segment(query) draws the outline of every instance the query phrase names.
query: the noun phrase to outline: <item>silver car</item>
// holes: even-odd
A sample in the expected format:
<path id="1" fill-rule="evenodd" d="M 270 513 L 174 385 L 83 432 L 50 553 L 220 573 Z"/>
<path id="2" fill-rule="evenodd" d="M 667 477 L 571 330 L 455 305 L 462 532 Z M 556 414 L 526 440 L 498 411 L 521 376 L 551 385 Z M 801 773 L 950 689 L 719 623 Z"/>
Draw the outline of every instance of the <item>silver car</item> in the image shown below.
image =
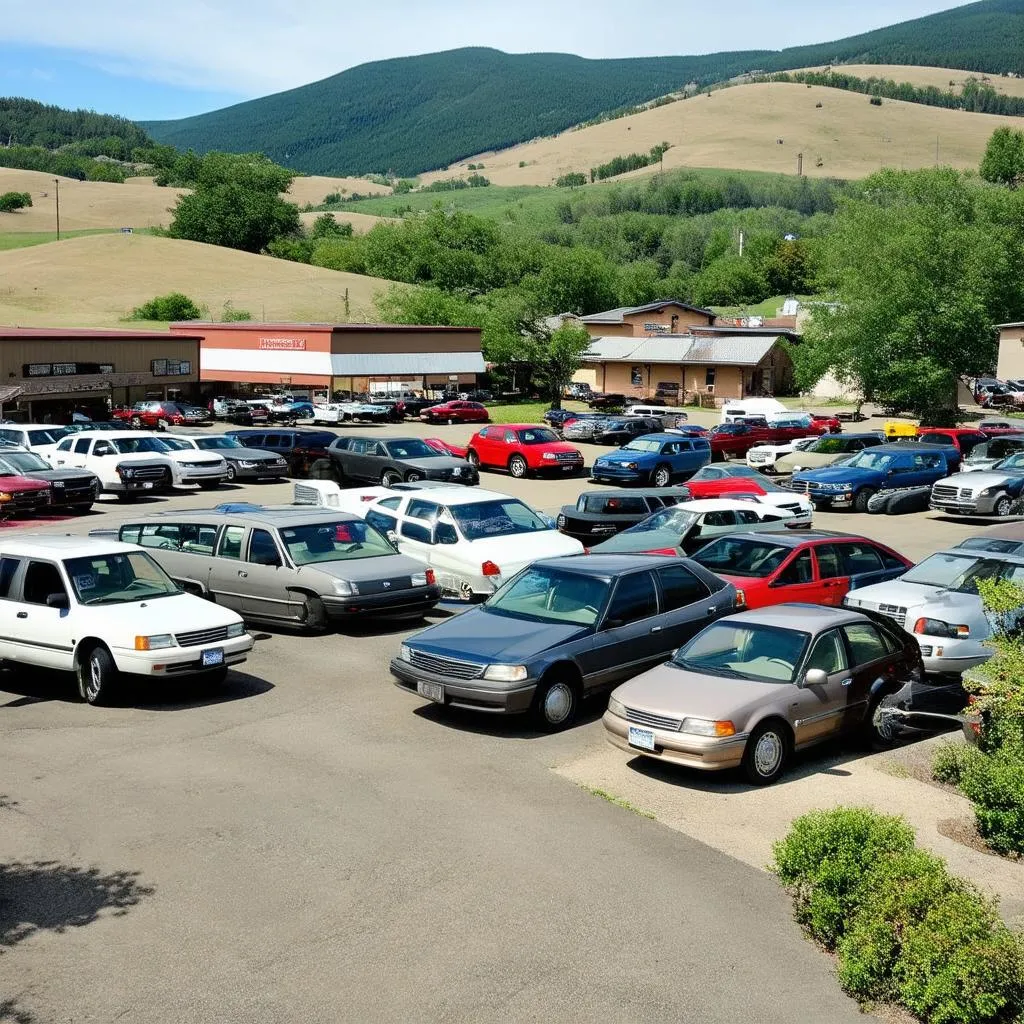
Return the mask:
<path id="1" fill-rule="evenodd" d="M 441 595 L 432 570 L 397 552 L 392 544 L 369 523 L 346 513 L 292 506 L 257 506 L 226 504 L 210 510 L 157 513 L 121 525 L 119 539 L 149 549 L 159 564 L 184 590 L 209 598 L 240 613 L 247 620 L 324 630 L 330 625 L 358 618 L 420 618 L 437 603 Z"/>
<path id="2" fill-rule="evenodd" d="M 986 515 L 1005 517 L 1013 514 L 1015 502 L 1024 491 L 1024 450 L 1000 461 L 988 469 L 955 473 L 936 482 L 932 487 L 929 505 L 931 509 L 962 515 Z"/>

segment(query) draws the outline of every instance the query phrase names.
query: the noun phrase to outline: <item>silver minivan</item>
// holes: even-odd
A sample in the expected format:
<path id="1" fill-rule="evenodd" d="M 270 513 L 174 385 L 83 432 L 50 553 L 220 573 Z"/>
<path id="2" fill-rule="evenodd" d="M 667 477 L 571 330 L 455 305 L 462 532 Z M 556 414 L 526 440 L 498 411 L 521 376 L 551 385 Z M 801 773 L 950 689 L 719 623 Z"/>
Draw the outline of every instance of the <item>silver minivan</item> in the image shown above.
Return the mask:
<path id="1" fill-rule="evenodd" d="M 420 618 L 436 605 L 441 596 L 432 571 L 418 561 L 398 553 L 391 542 L 364 520 L 343 512 L 288 506 L 225 505 L 209 510 L 156 513 L 121 525 L 118 539 L 146 548 L 181 588 L 238 611 L 245 620 L 322 630 L 354 618 Z"/>
<path id="2" fill-rule="evenodd" d="M 663 428 L 670 428 L 688 420 L 687 410 L 681 407 L 655 406 L 638 404 L 629 406 L 624 415 L 653 417 L 660 420 Z"/>

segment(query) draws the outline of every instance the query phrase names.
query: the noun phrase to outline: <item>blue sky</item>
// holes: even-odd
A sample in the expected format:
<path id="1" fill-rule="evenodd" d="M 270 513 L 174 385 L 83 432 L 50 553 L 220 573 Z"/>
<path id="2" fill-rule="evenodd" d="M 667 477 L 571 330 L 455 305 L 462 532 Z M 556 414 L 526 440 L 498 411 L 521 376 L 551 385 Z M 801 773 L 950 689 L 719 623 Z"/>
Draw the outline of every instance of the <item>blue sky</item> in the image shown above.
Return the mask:
<path id="1" fill-rule="evenodd" d="M 728 0 L 715 4 L 686 0 L 633 0 L 625 4 L 618 0 L 450 0 L 440 5 L 411 0 L 355 5 L 333 0 L 180 0 L 171 5 L 119 0 L 37 0 L 33 3 L 5 0 L 0 25 L 0 94 L 28 97 L 68 107 L 83 107 L 145 120 L 186 116 L 314 81 L 367 61 L 473 45 L 492 46 L 509 52 L 560 51 L 589 57 L 642 56 L 783 47 L 831 40 L 959 5 L 919 0 L 773 0 Z"/>

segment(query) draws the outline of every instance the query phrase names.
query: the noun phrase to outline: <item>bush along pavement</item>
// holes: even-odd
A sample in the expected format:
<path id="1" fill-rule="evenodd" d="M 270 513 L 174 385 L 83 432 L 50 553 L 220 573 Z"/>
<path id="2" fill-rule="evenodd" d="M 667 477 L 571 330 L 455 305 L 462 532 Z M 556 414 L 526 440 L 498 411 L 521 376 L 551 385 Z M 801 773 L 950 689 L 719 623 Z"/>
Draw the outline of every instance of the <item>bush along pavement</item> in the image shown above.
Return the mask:
<path id="1" fill-rule="evenodd" d="M 809 813 L 795 820 L 786 838 L 775 844 L 773 869 L 793 897 L 796 917 L 812 937 L 838 956 L 838 976 L 843 989 L 862 1002 L 883 1001 L 898 1003 L 928 1024 L 1010 1024 L 1024 1020 L 1024 939 L 1001 922 L 995 901 L 968 882 L 950 874 L 943 860 L 915 847 L 913 830 L 903 818 L 881 815 L 869 809 L 844 807 Z"/>
<path id="2" fill-rule="evenodd" d="M 938 779 L 958 786 L 973 803 L 978 832 L 992 850 L 1004 854 L 1024 855 L 1024 642 L 1018 620 L 1024 601 L 1024 590 L 1007 582 L 981 581 L 978 588 L 996 630 L 990 643 L 995 653 L 988 662 L 968 673 L 964 684 L 971 694 L 972 710 L 980 714 L 977 747 L 939 747 L 933 764 L 933 775 Z"/>

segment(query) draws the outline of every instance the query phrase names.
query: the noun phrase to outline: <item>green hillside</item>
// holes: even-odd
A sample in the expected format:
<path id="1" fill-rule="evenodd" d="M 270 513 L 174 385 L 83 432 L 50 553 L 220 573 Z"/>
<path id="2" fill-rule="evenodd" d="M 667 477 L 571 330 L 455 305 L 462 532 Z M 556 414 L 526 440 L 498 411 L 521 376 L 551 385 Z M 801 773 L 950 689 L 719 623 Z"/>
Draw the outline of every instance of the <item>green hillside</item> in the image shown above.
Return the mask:
<path id="1" fill-rule="evenodd" d="M 777 71 L 840 61 L 948 66 L 992 73 L 1024 72 L 1024 0 L 986 0 L 842 40 L 778 51 L 750 51 L 674 57 L 589 60 L 566 54 L 513 55 L 486 48 L 472 48 L 365 64 L 316 83 L 183 120 L 143 123 L 154 139 L 183 149 L 263 152 L 276 161 L 307 173 L 356 174 L 389 171 L 404 175 L 444 166 L 474 154 L 554 133 L 614 108 L 647 100 L 693 83 L 706 86 L 752 70 Z"/>

